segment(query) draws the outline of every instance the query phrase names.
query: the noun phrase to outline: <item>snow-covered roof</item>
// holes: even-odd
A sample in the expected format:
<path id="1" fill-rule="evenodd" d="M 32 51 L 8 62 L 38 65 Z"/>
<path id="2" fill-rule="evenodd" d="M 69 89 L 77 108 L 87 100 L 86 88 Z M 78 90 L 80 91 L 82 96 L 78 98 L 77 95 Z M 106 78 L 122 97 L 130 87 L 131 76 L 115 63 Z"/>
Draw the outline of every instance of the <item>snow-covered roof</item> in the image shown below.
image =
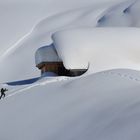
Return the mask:
<path id="1" fill-rule="evenodd" d="M 140 48 L 139 38 L 140 36 L 140 29 L 134 28 L 124 28 L 120 27 L 116 28 L 110 28 L 112 27 L 108 28 L 82 28 L 66 30 L 61 31 L 57 32 L 52 36 L 55 46 L 60 57 L 63 61 L 63 63 L 66 69 L 85 69 L 89 68 L 88 72 L 98 72 L 111 69 L 116 69 L 120 68 L 133 69 L 140 70 L 140 56 L 139 58 Z"/>
<path id="2" fill-rule="evenodd" d="M 44 46 L 40 48 L 36 51 L 35 58 L 36 65 L 37 65 L 43 62 L 61 62 L 61 61 L 59 57 L 53 44 L 52 44 L 48 46 Z"/>

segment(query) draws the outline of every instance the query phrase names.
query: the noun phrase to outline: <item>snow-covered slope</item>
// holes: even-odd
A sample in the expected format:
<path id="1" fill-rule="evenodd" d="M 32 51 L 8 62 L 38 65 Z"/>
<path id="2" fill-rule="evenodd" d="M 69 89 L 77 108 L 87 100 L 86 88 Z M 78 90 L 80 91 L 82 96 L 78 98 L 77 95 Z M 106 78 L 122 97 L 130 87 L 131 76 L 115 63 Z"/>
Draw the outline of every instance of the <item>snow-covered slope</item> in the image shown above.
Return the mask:
<path id="1" fill-rule="evenodd" d="M 0 35 L 0 84 L 0 88 L 4 87 L 8 89 L 5 99 L 0 100 L 0 140 L 90 140 L 138 140 L 140 137 L 139 128 L 140 130 L 140 123 L 139 119 L 140 115 L 140 72 L 131 69 L 140 69 L 139 65 L 140 61 L 139 57 L 140 47 L 139 37 L 140 35 L 140 8 L 140 0 L 60 0 L 19 0 L 6 0 L 0 2 L 0 11 L 1 19 L 0 26 L 1 30 Z M 59 55 L 67 68 L 84 68 L 89 66 L 88 75 L 83 75 L 79 77 L 72 78 L 66 77 L 39 77 L 40 73 L 35 66 L 35 51 L 41 47 L 54 43 Z M 115 70 L 102 71 L 108 69 L 113 69 Z M 122 68 L 132 68 L 130 69 L 124 69 Z M 97 73 L 94 72 L 101 71 Z"/>
<path id="2" fill-rule="evenodd" d="M 77 78 L 69 79 L 65 77 L 54 78 L 50 79 L 43 79 L 29 86 L 23 87 L 17 87 L 18 89 L 14 92 L 9 91 L 9 96 L 0 102 L 0 108 L 1 112 L 0 121 L 0 139 L 5 140 L 12 140 L 16 139 L 21 140 L 67 140 L 112 140 L 138 140 L 140 136 L 139 130 L 140 128 L 140 120 L 139 122 L 140 112 L 139 110 L 140 106 L 140 93 L 139 95 L 140 87 L 140 72 L 129 70 L 124 69 L 120 70 L 114 70 L 97 73 L 89 76 Z"/>
<path id="3" fill-rule="evenodd" d="M 44 18 L 37 23 L 31 30 L 28 34 L 22 37 L 16 44 L 12 46 L 1 55 L 0 60 L 0 65 L 2 66 L 0 70 L 0 75 L 1 79 L 0 80 L 1 82 L 17 80 L 35 77 L 40 75 L 40 73 L 35 66 L 35 62 L 34 58 L 35 52 L 38 48 L 43 46 L 46 45 L 50 45 L 52 42 L 51 36 L 57 31 L 60 31 L 65 29 L 78 28 L 89 27 L 112 26 L 139 27 L 139 15 L 136 13 L 139 13 L 139 9 L 140 1 L 133 0 L 121 1 L 100 1 L 96 3 L 94 0 L 87 2 L 87 5 L 83 6 L 85 2 L 81 3 L 82 4 L 77 3 L 74 9 L 76 10 L 69 10 L 66 12 L 60 13 L 60 11 L 59 10 L 57 11 L 59 14 L 45 18 Z M 66 3 L 66 2 L 62 1 L 64 2 L 64 8 Z M 73 5 L 73 2 L 70 3 Z M 11 72 L 9 72 L 9 68 Z"/>
<path id="4" fill-rule="evenodd" d="M 75 2 L 67 0 L 21 0 L 1 0 L 0 3 L 0 18 L 1 16 L 0 29 L 0 53 L 2 53 L 12 46 L 14 44 L 24 36 L 30 32 L 35 25 L 36 24 L 41 20 L 46 17 L 48 17 L 57 13 L 63 12 L 67 10 L 74 9 L 78 7 L 82 7 L 87 6 L 91 4 L 97 3 L 101 3 L 101 1 L 95 2 L 94 0 L 77 0 L 77 3 L 76 5 Z M 112 1 L 110 0 L 102 0 L 102 2 L 108 1 Z M 78 3 L 78 1 L 79 1 L 81 2 Z"/>
<path id="5" fill-rule="evenodd" d="M 80 8 L 85 7 L 96 4 L 101 4 L 112 1 L 116 1 L 114 0 L 97 0 L 99 1 L 91 0 L 73 0 L 69 1 L 69 0 L 24 0 L 1 0 L 0 3 L 0 18 L 1 16 L 0 29 L 0 53 L 2 53 L 8 48 L 9 48 L 24 36 L 29 33 L 36 24 L 41 20 L 46 17 L 49 17 L 55 14 L 57 14 L 68 10 Z M 123 0 L 118 0 L 121 1 Z"/>

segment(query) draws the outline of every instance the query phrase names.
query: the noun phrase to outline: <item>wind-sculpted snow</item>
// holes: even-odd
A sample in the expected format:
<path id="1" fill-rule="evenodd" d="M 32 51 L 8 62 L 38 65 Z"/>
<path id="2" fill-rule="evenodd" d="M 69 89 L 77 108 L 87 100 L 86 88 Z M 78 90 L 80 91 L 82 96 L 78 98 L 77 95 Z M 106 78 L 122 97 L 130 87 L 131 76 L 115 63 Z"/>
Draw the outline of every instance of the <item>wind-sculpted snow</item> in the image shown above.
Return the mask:
<path id="1" fill-rule="evenodd" d="M 68 11 L 61 14 L 57 14 L 53 16 L 45 18 L 38 23 L 29 33 L 22 38 L 14 45 L 9 48 L 0 58 L 0 65 L 2 66 L 0 70 L 0 75 L 1 79 L 0 80 L 1 82 L 8 81 L 18 80 L 35 77 L 39 75 L 40 72 L 39 72 L 35 66 L 34 57 L 36 50 L 41 47 L 46 45 L 50 45 L 53 42 L 51 37 L 55 32 L 69 29 L 69 30 L 74 28 L 97 27 L 116 26 L 131 27 L 129 26 L 136 27 L 134 26 L 139 27 L 139 14 L 136 14 L 140 12 L 139 11 L 138 5 L 140 5 L 139 1 L 133 0 L 130 0 L 126 1 L 119 2 L 121 1 L 119 1 L 107 3 L 94 4 L 85 8 L 78 8 L 78 4 L 76 9 L 74 10 Z M 9 73 L 9 69 L 10 67 L 10 71 Z"/>
<path id="2" fill-rule="evenodd" d="M 71 9 L 73 10 L 74 9 L 82 7 L 87 7 L 91 5 L 98 4 L 100 4 L 111 1 L 116 1 L 114 0 L 97 0 L 99 1 L 91 0 L 44 0 L 1 0 L 0 3 L 0 15 L 1 19 L 0 24 L 0 54 L 3 53 L 14 44 L 17 44 L 18 40 L 20 41 L 22 37 L 29 32 L 33 27 L 33 26 L 46 17 L 52 16 L 52 15 L 64 12 Z M 121 1 L 123 0 L 118 0 Z"/>
<path id="3" fill-rule="evenodd" d="M 45 61 L 50 62 L 60 62 L 61 61 L 57 54 L 55 47 L 52 45 L 48 46 L 44 46 L 38 49 L 35 54 L 35 61 L 36 65 L 40 64 L 42 62 L 47 62 Z"/>
<path id="4" fill-rule="evenodd" d="M 59 55 L 63 61 L 66 68 L 69 69 L 86 69 L 88 65 L 89 64 L 90 64 L 88 72 L 92 73 L 110 69 L 123 68 L 135 69 L 140 70 L 140 42 L 139 44 L 140 29 L 136 28 L 87 28 L 77 29 L 57 32 L 57 33 L 53 35 L 54 42 Z"/>
<path id="5" fill-rule="evenodd" d="M 11 0 L 0 1 L 0 13 L 2 16 L 0 24 L 10 25 L 14 24 L 8 28 L 1 30 L 0 36 L 2 41 L 0 41 L 2 48 L 4 43 L 9 45 L 11 40 L 18 38 L 26 32 L 29 27 L 32 27 L 30 31 L 16 42 L 14 45 L 7 47 L 9 48 L 5 53 L 0 55 L 0 84 L 0 88 L 7 88 L 6 97 L 0 100 L 0 140 L 138 140 L 140 136 L 140 72 L 128 69 L 135 69 L 140 70 L 140 16 L 140 0 L 76 0 L 36 0 L 36 2 L 32 0 L 25 1 Z M 53 44 L 56 48 L 59 56 L 63 61 L 66 69 L 84 69 L 89 68 L 86 74 L 79 77 L 46 77 L 46 73 L 40 77 L 40 72 L 35 66 L 35 53 L 37 49 L 44 46 Z M 39 54 L 41 59 L 46 61 L 44 47 Z M 9 10 L 11 13 L 8 18 L 3 11 Z M 13 18 L 12 13 L 13 11 L 18 14 Z M 5 6 L 8 1 L 9 5 L 7 10 Z M 8 19 L 4 24 L 3 18 Z M 57 15 L 47 17 L 53 13 Z M 17 8 L 10 7 L 15 4 Z M 35 5 L 29 4 L 31 2 L 35 3 Z M 6 38 L 4 34 L 9 33 Z M 117 68 L 128 68 L 126 69 L 115 69 Z M 22 32 L 19 35 L 19 28 Z M 12 31 L 10 27 L 14 27 Z M 3 48 L 0 52 L 4 52 Z M 25 11 L 25 6 L 28 10 Z M 31 5 L 32 10 L 29 9 Z M 72 9 L 67 11 L 65 9 Z M 35 24 L 34 28 L 31 26 Z"/>
<path id="6" fill-rule="evenodd" d="M 1 114 L 0 119 L 0 128 L 1 132 L 0 139 L 3 140 L 12 140 L 16 139 L 21 140 L 67 140 L 112 140 L 138 140 L 140 136 L 139 130 L 140 128 L 140 110 L 139 112 L 140 104 L 140 72 L 136 71 L 128 70 L 112 70 L 110 71 L 106 71 L 79 78 L 74 78 L 68 79 L 64 77 L 60 77 L 48 79 L 46 78 L 33 84 L 29 86 L 19 87 L 15 87 L 15 92 L 12 88 L 7 98 L 1 100 L 0 105 Z M 9 86 L 6 88 L 10 88 Z"/>

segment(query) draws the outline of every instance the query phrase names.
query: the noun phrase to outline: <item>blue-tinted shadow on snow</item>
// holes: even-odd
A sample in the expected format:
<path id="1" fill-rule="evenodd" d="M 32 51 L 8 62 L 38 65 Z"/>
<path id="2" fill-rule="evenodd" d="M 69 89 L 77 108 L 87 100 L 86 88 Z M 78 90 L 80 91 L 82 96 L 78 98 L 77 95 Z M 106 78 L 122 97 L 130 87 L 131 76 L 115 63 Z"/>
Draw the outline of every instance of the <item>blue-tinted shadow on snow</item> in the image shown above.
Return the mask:
<path id="1" fill-rule="evenodd" d="M 7 85 L 12 86 L 24 85 L 31 84 L 39 80 L 40 78 L 41 77 L 36 77 L 38 78 L 34 78 L 25 80 L 10 82 L 6 83 Z"/>
<path id="2" fill-rule="evenodd" d="M 58 76 L 52 72 L 46 72 L 42 74 L 41 77 L 37 77 L 35 78 L 29 79 L 18 81 L 10 82 L 6 83 L 7 85 L 12 86 L 25 85 L 32 84 L 36 82 L 42 78 L 45 77 L 53 77 Z"/>

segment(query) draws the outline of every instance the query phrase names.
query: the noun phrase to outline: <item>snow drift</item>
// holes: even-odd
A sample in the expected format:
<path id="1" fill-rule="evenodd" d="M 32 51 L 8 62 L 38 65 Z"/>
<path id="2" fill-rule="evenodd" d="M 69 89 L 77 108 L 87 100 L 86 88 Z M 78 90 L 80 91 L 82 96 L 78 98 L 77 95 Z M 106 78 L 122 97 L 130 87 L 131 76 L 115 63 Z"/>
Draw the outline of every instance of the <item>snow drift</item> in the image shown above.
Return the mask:
<path id="1" fill-rule="evenodd" d="M 0 84 L 0 87 L 8 88 L 5 99 L 0 101 L 0 140 L 88 140 L 138 140 L 140 137 L 140 110 L 140 72 L 127 69 L 118 69 L 106 71 L 102 71 L 103 69 L 124 68 L 139 69 L 139 57 L 140 45 L 139 41 L 140 31 L 140 18 L 139 13 L 140 1 L 130 0 L 125 1 L 119 0 L 100 0 L 97 2 L 94 0 L 53 0 L 49 1 L 43 0 L 36 0 L 37 9 L 31 4 L 35 8 L 29 15 L 30 8 L 23 14 L 22 19 L 18 19 L 19 15 L 14 17 L 10 15 L 12 22 L 7 22 L 14 24 L 14 34 L 5 27 L 5 34 L 9 33 L 8 37 L 4 40 L 10 49 L 5 52 L 3 48 L 0 52 L 4 52 L 0 57 L 0 82 L 8 81 L 16 81 L 5 84 Z M 53 42 L 67 69 L 74 68 L 85 67 L 90 63 L 89 72 L 90 75 L 84 75 L 80 77 L 73 78 L 63 77 L 42 77 L 32 78 L 36 76 L 40 74 L 35 67 L 35 60 L 34 56 L 37 49 L 43 46 L 49 45 Z M 30 32 L 17 41 L 15 45 L 11 46 L 9 38 L 13 35 L 11 40 L 16 39 L 23 35 L 38 19 L 39 21 Z M 50 11 L 56 12 L 57 14 L 49 17 L 45 14 L 51 15 Z M 25 24 L 21 24 L 28 17 L 26 29 Z M 71 10 L 66 12 L 65 10 L 70 6 Z M 0 2 L 1 4 L 10 1 L 8 0 Z M 21 7 L 27 6 L 29 1 L 24 6 L 21 2 Z M 17 9 L 21 9 L 16 5 L 17 8 L 15 13 L 19 13 Z M 18 81 L 14 80 L 26 79 L 31 78 L 26 80 Z M 13 0 L 14 4 L 17 4 L 17 0 Z M 111 27 L 115 28 L 98 28 L 101 27 Z M 22 31 L 19 35 L 19 27 Z M 46 8 L 43 10 L 41 5 Z M 4 18 L 3 12 L 0 12 Z M 17 31 L 15 35 L 15 26 Z M 101 70 L 102 72 L 94 73 Z M 32 19 L 29 18 L 32 14 Z M 30 0 L 31 3 L 35 1 Z M 75 10 L 71 7 L 74 6 Z M 62 13 L 59 11 L 65 11 Z"/>
<path id="2" fill-rule="evenodd" d="M 135 140 L 139 139 L 140 135 L 139 131 L 140 127 L 140 110 L 139 112 L 140 104 L 140 72 L 136 71 L 128 70 L 112 70 L 94 74 L 84 77 L 74 78 L 67 80 L 63 77 L 48 79 L 49 78 L 43 79 L 29 86 L 23 87 L 16 87 L 19 89 L 13 88 L 17 91 L 10 91 L 11 92 L 7 98 L 0 102 L 0 108 L 1 112 L 0 121 L 0 139 L 12 140 L 16 139 L 21 140 L 45 140 L 43 139 L 52 140 L 98 140 Z"/>
<path id="3" fill-rule="evenodd" d="M 59 55 L 63 61 L 66 68 L 69 69 L 86 69 L 88 65 L 89 64 L 90 64 L 89 71 L 90 69 L 90 73 L 97 72 L 110 69 L 123 68 L 135 69 L 140 70 L 140 44 L 139 39 L 140 33 L 140 29 L 136 28 L 86 28 L 78 29 L 63 31 L 58 32 L 53 35 L 53 38 L 55 46 Z"/>
<path id="4" fill-rule="evenodd" d="M 38 49 L 35 54 L 35 61 L 36 65 L 40 64 L 42 62 L 47 62 L 45 61 L 50 62 L 54 62 L 52 61 L 57 62 L 61 62 L 60 58 L 59 58 L 55 48 L 54 45 L 50 44 L 52 45 L 46 46 L 44 46 Z"/>
<path id="5" fill-rule="evenodd" d="M 35 77 L 39 75 L 40 73 L 35 67 L 35 63 L 34 56 L 37 49 L 41 47 L 47 45 L 51 45 L 52 41 L 51 37 L 55 32 L 67 29 L 91 27 L 104 27 L 109 26 L 122 27 L 139 27 L 139 13 L 139 8 L 140 2 L 138 1 L 133 0 L 130 0 L 126 1 L 119 1 L 115 2 L 111 1 L 108 3 L 100 3 L 91 5 L 83 8 L 78 8 L 78 4 L 77 2 L 77 7 L 75 10 L 71 10 L 66 12 L 45 18 L 36 24 L 29 33 L 22 38 L 14 45 L 9 48 L 0 58 L 0 65 L 3 66 L 0 70 L 0 75 L 1 79 L 0 80 L 1 82 L 8 81 L 18 80 L 22 79 Z M 12 73 L 8 71 L 10 67 Z M 31 51 L 26 51 L 29 50 Z"/>

